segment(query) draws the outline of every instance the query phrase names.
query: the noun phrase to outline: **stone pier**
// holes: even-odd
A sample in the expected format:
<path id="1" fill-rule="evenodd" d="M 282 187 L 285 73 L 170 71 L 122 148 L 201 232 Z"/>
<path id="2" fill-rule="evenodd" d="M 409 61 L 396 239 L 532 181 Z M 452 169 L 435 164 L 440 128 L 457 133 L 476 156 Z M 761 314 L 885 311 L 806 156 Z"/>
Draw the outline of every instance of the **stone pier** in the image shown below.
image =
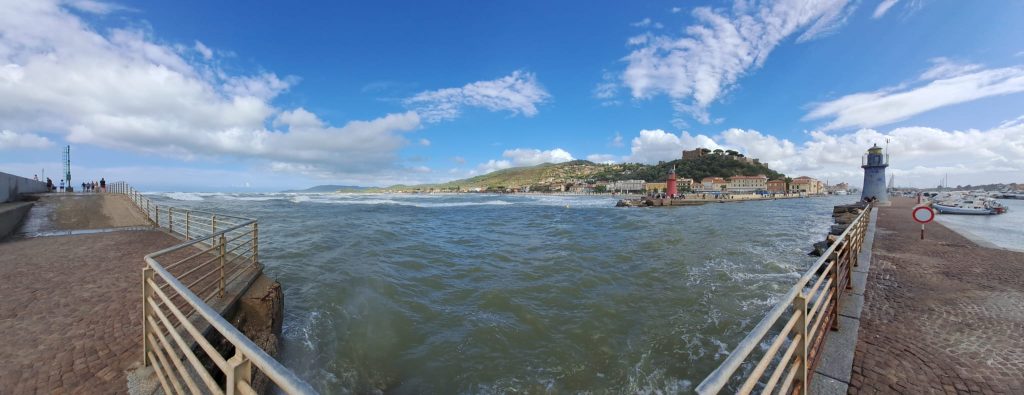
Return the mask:
<path id="1" fill-rule="evenodd" d="M 927 225 L 926 240 L 920 240 L 919 225 L 911 220 L 910 210 L 915 204 L 914 199 L 894 198 L 891 207 L 880 207 L 870 266 L 867 278 L 848 390 L 850 394 L 873 393 L 1024 394 L 1024 253 L 984 247 L 976 244 L 936 222 Z"/>
<path id="2" fill-rule="evenodd" d="M 0 352 L 0 393 L 153 393 L 156 381 L 133 380 L 145 376 L 145 369 L 140 369 L 142 358 L 142 274 L 145 255 L 179 244 L 183 241 L 154 227 L 151 221 L 123 195 L 91 194 L 44 194 L 30 197 L 35 202 L 17 231 L 0 245 L 0 333 L 3 337 Z M 273 354 L 280 331 L 280 285 L 256 272 L 258 278 L 242 276 L 245 286 L 230 288 L 224 298 L 211 300 L 211 306 L 227 315 L 237 325 L 244 322 L 243 332 Z M 130 373 L 133 387 L 129 389 Z"/>

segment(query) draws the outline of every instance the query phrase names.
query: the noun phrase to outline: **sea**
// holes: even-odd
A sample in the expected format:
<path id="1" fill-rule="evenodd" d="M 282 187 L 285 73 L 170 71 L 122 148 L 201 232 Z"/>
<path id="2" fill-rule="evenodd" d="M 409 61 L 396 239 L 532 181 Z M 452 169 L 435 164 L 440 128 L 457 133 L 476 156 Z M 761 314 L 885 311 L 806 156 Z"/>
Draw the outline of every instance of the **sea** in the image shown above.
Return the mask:
<path id="1" fill-rule="evenodd" d="M 855 195 L 663 208 L 615 208 L 616 198 L 605 196 L 418 194 L 186 193 L 150 193 L 159 203 L 257 217 L 260 222 L 260 256 L 267 273 L 282 283 L 286 299 L 281 361 L 322 393 L 457 394 L 524 393 L 662 394 L 691 393 L 816 259 L 807 254 L 828 233 L 833 205 L 855 202 Z"/>
<path id="2" fill-rule="evenodd" d="M 1024 200 L 1001 199 L 997 201 L 1009 209 L 1006 213 L 997 215 L 972 215 L 936 214 L 936 221 L 980 245 L 1024 252 Z"/>

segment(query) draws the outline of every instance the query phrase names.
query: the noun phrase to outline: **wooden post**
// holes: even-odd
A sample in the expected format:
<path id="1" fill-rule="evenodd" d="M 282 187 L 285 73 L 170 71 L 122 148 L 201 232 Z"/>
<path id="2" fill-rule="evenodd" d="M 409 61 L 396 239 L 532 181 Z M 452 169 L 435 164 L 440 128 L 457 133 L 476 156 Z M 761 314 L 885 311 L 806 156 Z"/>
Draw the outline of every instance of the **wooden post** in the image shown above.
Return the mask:
<path id="1" fill-rule="evenodd" d="M 802 291 L 794 300 L 794 305 L 798 312 L 800 317 L 797 332 L 800 336 L 800 340 L 797 351 L 800 359 L 800 365 L 798 377 L 800 387 L 799 394 L 806 395 L 808 390 L 808 373 L 809 368 L 808 357 L 808 346 L 809 342 L 808 335 L 808 301 Z"/>
<path id="2" fill-rule="evenodd" d="M 843 255 L 841 251 L 840 253 L 832 255 L 834 256 L 833 266 L 830 274 L 833 280 L 832 286 L 831 286 L 833 293 L 831 304 L 833 305 L 831 317 L 832 323 L 830 330 L 839 331 L 839 310 L 840 290 L 839 286 L 840 280 L 840 275 L 839 266 L 843 260 Z M 847 279 L 847 287 L 850 287 L 850 276 Z M 847 242 L 843 246 L 845 250 L 850 246 Z"/>
<path id="3" fill-rule="evenodd" d="M 173 207 L 169 205 L 168 210 L 168 226 L 169 230 L 173 235 Z"/>
<path id="4" fill-rule="evenodd" d="M 185 224 L 186 228 L 185 229 L 185 237 L 186 241 L 191 239 L 190 238 L 190 215 L 191 211 L 189 210 L 190 211 L 186 211 L 186 215 Z"/>

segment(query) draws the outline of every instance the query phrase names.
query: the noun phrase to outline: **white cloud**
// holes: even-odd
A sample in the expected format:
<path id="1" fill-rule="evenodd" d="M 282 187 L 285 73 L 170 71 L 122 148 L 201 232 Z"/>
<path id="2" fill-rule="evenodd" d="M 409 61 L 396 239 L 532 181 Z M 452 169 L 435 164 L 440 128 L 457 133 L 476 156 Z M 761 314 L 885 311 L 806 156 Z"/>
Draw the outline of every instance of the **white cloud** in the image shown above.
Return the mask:
<path id="1" fill-rule="evenodd" d="M 729 11 L 700 6 L 691 12 L 698 23 L 687 27 L 683 36 L 658 35 L 645 40 L 623 60 L 629 62 L 622 76 L 623 83 L 629 87 L 634 98 L 645 99 L 664 94 L 682 105 L 694 109 L 690 112 L 701 118 L 707 107 L 735 85 L 739 78 L 751 70 L 761 67 L 774 48 L 791 35 L 804 31 L 799 40 L 808 40 L 825 33 L 843 23 L 852 8 L 847 0 L 805 1 L 764 1 L 760 10 L 751 10 L 741 0 Z"/>
<path id="2" fill-rule="evenodd" d="M 453 161 L 458 164 L 461 165 L 466 163 L 466 159 L 464 157 L 458 156 L 456 156 L 452 158 Z"/>
<path id="3" fill-rule="evenodd" d="M 504 151 L 503 157 L 510 159 L 512 165 L 517 167 L 522 166 L 531 166 L 546 163 L 560 163 L 574 160 L 573 156 L 568 152 L 560 148 L 542 151 L 538 149 L 528 149 L 519 148 Z"/>
<path id="4" fill-rule="evenodd" d="M 493 160 L 493 159 L 479 165 L 478 165 L 476 169 L 470 171 L 469 175 L 485 174 L 490 173 L 494 171 L 505 169 L 512 167 L 511 161 L 506 160 Z"/>
<path id="5" fill-rule="evenodd" d="M 614 147 L 621 147 L 625 144 L 623 142 L 623 137 L 620 132 L 616 131 L 614 136 L 611 140 L 609 146 Z"/>
<path id="6" fill-rule="evenodd" d="M 873 129 L 862 129 L 842 134 L 813 131 L 806 142 L 798 143 L 765 134 L 755 130 L 729 129 L 711 136 L 683 134 L 676 135 L 659 130 L 642 130 L 639 136 L 633 139 L 632 155 L 627 160 L 648 163 L 679 158 L 681 149 L 692 149 L 697 147 L 734 149 L 790 176 L 808 175 L 836 182 L 845 181 L 858 184 L 862 178 L 861 157 L 872 144 L 884 145 L 888 138 L 891 157 L 890 174 L 895 174 L 899 185 L 915 185 L 921 187 L 931 187 L 945 172 L 950 174 L 951 184 L 978 184 L 1000 182 L 1021 182 L 1024 171 L 1024 116 L 987 130 L 974 129 L 949 131 L 930 127 L 903 127 L 884 132 Z"/>
<path id="7" fill-rule="evenodd" d="M 672 12 L 670 13 L 678 13 L 682 11 L 682 8 L 678 7 L 672 7 L 670 11 Z"/>
<path id="8" fill-rule="evenodd" d="M 680 159 L 682 150 L 702 147 L 714 149 L 721 148 L 716 141 L 704 135 L 693 136 L 686 132 L 676 135 L 660 129 L 653 130 L 641 130 L 638 136 L 632 139 L 631 146 L 631 154 L 626 157 L 626 161 L 652 164 L 661 161 Z"/>
<path id="9" fill-rule="evenodd" d="M 660 29 L 664 27 L 661 23 L 655 22 L 648 17 L 640 21 L 630 24 L 635 27 Z"/>
<path id="10" fill-rule="evenodd" d="M 899 1 L 897 0 L 882 0 L 875 9 L 873 14 L 873 18 L 877 19 L 882 17 L 885 13 Z"/>
<path id="11" fill-rule="evenodd" d="M 609 154 L 591 154 L 586 157 L 586 160 L 596 163 L 600 163 L 607 164 L 616 163 L 619 161 L 619 157 L 615 155 Z"/>
<path id="12" fill-rule="evenodd" d="M 301 108 L 288 110 L 275 107 L 271 101 L 298 81 L 266 72 L 253 75 L 231 75 L 215 64 L 182 56 L 181 45 L 164 45 L 144 31 L 116 28 L 100 33 L 55 0 L 22 0 L 4 6 L 18 12 L 0 12 L 0 128 L 28 132 L 66 130 L 68 142 L 190 159 L 229 156 L 279 162 L 276 168 L 330 175 L 373 174 L 399 169 L 397 151 L 410 142 L 402 134 L 420 127 L 420 117 L 414 112 L 390 114 L 368 121 L 356 120 L 339 127 L 324 124 L 316 115 Z M 275 129 L 266 128 L 272 120 Z"/>
<path id="13" fill-rule="evenodd" d="M 101 15 L 105 15 L 113 12 L 129 10 L 128 8 L 114 3 L 92 0 L 66 0 L 62 2 L 70 7 L 79 11 Z"/>
<path id="14" fill-rule="evenodd" d="M 538 113 L 537 105 L 544 103 L 550 99 L 550 94 L 538 83 L 535 74 L 521 71 L 515 71 L 511 74 L 495 80 L 474 82 L 459 88 L 448 88 L 421 92 L 404 100 L 405 105 L 418 112 L 423 119 L 432 122 L 455 119 L 460 115 L 465 107 L 478 107 L 493 111 L 508 111 L 515 115 L 521 114 L 527 117 L 532 117 Z"/>
<path id="15" fill-rule="evenodd" d="M 213 56 L 213 51 L 208 47 L 201 42 L 197 40 L 194 45 L 194 49 L 202 55 L 205 60 L 211 60 Z"/>
<path id="16" fill-rule="evenodd" d="M 931 77 L 948 76 L 913 88 L 893 87 L 871 92 L 865 92 L 850 94 L 832 101 L 816 104 L 803 119 L 808 120 L 828 118 L 833 120 L 823 128 L 829 130 L 850 127 L 874 127 L 900 121 L 922 113 L 942 107 L 989 97 L 1024 92 L 1024 66 L 988 69 L 978 71 L 976 65 L 956 65 L 942 60 L 922 75 Z"/>
<path id="17" fill-rule="evenodd" d="M 49 147 L 53 145 L 52 141 L 45 137 L 30 133 L 19 133 L 7 130 L 0 130 L 0 150 L 28 148 L 29 149 L 39 149 Z"/>
<path id="18" fill-rule="evenodd" d="M 494 171 L 514 167 L 532 166 L 544 163 L 560 163 L 574 160 L 574 158 L 570 153 L 563 149 L 559 148 L 548 150 L 517 148 L 503 151 L 502 157 L 506 159 L 496 160 L 492 159 L 487 162 L 478 165 L 476 169 L 470 171 L 468 175 L 485 174 Z"/>
<path id="19" fill-rule="evenodd" d="M 937 57 L 929 60 L 933 66 L 920 75 L 920 80 L 932 80 L 953 77 L 963 75 L 980 69 L 984 66 L 977 64 L 958 63 L 944 57 Z"/>
<path id="20" fill-rule="evenodd" d="M 427 147 L 431 145 L 431 141 L 425 138 L 421 138 L 418 143 L 422 146 Z"/>

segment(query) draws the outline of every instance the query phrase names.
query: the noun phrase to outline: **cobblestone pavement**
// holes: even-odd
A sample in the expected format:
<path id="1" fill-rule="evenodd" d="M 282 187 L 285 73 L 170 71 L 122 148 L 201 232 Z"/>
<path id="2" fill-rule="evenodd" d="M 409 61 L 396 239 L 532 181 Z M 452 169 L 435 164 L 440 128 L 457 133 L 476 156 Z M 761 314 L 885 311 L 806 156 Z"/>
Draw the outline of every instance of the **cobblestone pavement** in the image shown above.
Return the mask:
<path id="1" fill-rule="evenodd" d="M 981 393 L 1024 394 L 1024 253 L 980 247 L 938 223 L 926 225 L 926 240 L 919 240 L 921 226 L 912 221 L 910 210 L 914 203 L 912 199 L 898 199 L 889 207 L 881 207 L 878 218 L 872 258 L 849 392 L 853 394 L 888 393 Z"/>
<path id="2" fill-rule="evenodd" d="M 127 391 L 125 371 L 141 359 L 141 273 L 144 255 L 181 242 L 160 231 L 132 231 L 84 235 L 34 238 L 0 244 L 0 362 L 0 394 L 63 393 L 121 393 Z"/>

